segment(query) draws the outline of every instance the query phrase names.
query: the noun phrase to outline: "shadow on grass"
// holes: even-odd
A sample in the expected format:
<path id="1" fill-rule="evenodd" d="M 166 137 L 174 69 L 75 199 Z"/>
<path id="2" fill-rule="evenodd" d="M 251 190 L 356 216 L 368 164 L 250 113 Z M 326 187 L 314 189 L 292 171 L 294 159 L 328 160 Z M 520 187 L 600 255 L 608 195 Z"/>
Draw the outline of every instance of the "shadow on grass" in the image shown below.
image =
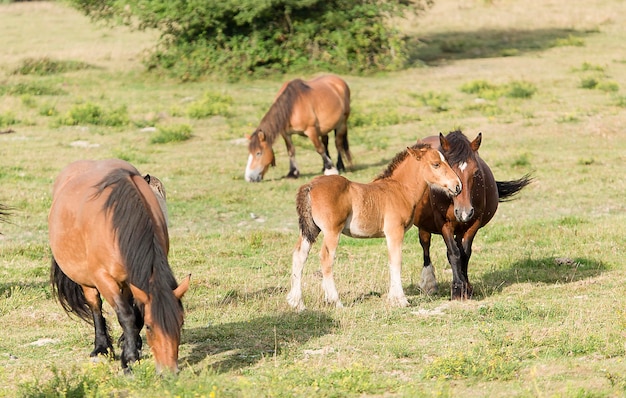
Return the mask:
<path id="1" fill-rule="evenodd" d="M 408 40 L 407 45 L 409 53 L 409 65 L 416 65 L 422 62 L 434 66 L 453 60 L 515 56 L 530 52 L 542 51 L 559 46 L 583 46 L 585 37 L 597 32 L 591 31 L 582 31 L 571 29 L 503 30 L 493 29 L 487 29 L 478 31 L 450 32 L 439 33 L 424 37 L 413 37 Z"/>
<path id="2" fill-rule="evenodd" d="M 191 365 L 198 364 L 210 356 L 215 356 L 217 361 L 210 365 L 211 369 L 220 373 L 238 369 L 254 364 L 264 358 L 280 354 L 283 347 L 293 344 L 301 345 L 312 339 L 320 337 L 333 331 L 336 327 L 335 321 L 324 312 L 306 311 L 302 313 L 285 312 L 270 316 L 263 316 L 240 322 L 184 330 L 182 344 L 188 344 L 193 346 L 191 353 L 180 361 Z"/>
<path id="3" fill-rule="evenodd" d="M 564 258 L 546 257 L 539 259 L 525 259 L 514 262 L 508 268 L 489 271 L 484 273 L 477 279 L 472 279 L 471 260 L 469 267 L 469 273 L 474 292 L 472 299 L 479 300 L 501 293 L 506 287 L 521 283 L 565 284 L 599 276 L 609 268 L 600 261 L 594 259 L 580 258 Z M 438 282 L 438 292 L 431 296 L 435 298 L 450 298 L 451 290 L 451 281 Z M 405 288 L 406 295 L 420 295 L 421 291 L 418 285 L 412 284 Z"/>

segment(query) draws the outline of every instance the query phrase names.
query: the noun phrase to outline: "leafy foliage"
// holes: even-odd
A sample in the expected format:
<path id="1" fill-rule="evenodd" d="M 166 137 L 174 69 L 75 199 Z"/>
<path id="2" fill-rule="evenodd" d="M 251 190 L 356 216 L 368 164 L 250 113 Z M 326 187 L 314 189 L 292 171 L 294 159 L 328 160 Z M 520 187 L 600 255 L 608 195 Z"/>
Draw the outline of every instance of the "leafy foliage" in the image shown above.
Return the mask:
<path id="1" fill-rule="evenodd" d="M 148 68 L 165 70 L 183 80 L 194 80 L 207 73 L 225 73 L 232 79 L 240 76 L 315 69 L 329 69 L 339 73 L 359 73 L 368 71 L 397 69 L 406 63 L 406 54 L 403 35 L 390 22 L 390 18 L 403 16 L 407 13 L 419 13 L 434 0 L 230 0 L 217 2 L 209 0 L 157 0 L 148 2 L 139 0 L 126 1 L 118 0 L 70 0 L 71 4 L 96 20 L 104 20 L 127 24 L 140 29 L 154 28 L 162 33 L 160 43 L 147 61 Z"/>

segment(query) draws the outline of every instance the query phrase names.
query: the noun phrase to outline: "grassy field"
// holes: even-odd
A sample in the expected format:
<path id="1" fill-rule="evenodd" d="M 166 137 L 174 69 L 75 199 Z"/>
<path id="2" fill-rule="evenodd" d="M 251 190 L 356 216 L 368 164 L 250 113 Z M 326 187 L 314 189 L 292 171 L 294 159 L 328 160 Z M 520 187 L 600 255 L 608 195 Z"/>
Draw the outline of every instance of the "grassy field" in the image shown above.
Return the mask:
<path id="1" fill-rule="evenodd" d="M 499 180 L 513 179 L 531 171 L 536 181 L 510 203 L 502 204 L 492 222 L 478 233 L 468 274 L 476 292 L 472 301 L 450 302 L 450 272 L 441 238 L 434 236 L 432 254 L 440 287 L 438 295 L 421 295 L 418 286 L 422 261 L 416 228 L 407 233 L 404 250 L 403 282 L 411 307 L 389 308 L 384 298 L 388 287 L 387 253 L 384 239 L 358 240 L 342 237 L 336 260 L 335 277 L 344 310 L 324 306 L 318 257 L 311 254 L 304 276 L 305 313 L 295 313 L 286 305 L 292 250 L 298 235 L 294 199 L 297 188 L 321 171 L 321 160 L 307 140 L 295 138 L 301 179 L 282 179 L 288 170 L 287 152 L 280 141 L 276 146 L 277 165 L 260 185 L 245 183 L 243 176 L 247 154 L 244 135 L 251 133 L 268 108 L 283 79 L 228 83 L 209 81 L 183 84 L 144 72 L 141 62 L 143 51 L 154 45 L 157 34 L 101 27 L 58 3 L 36 2 L 0 5 L 0 196 L 0 202 L 15 208 L 9 222 L 0 226 L 0 396 L 229 397 L 287 396 L 560 397 L 626 396 L 626 310 L 623 292 L 626 274 L 626 135 L 622 129 L 626 122 L 626 3 L 619 0 L 440 1 L 422 18 L 407 24 L 413 68 L 369 77 L 344 76 L 353 91 L 349 138 L 356 165 L 346 177 L 364 183 L 376 177 L 396 153 L 419 138 L 460 128 L 472 139 L 482 131 L 481 154 Z M 114 157 L 128 160 L 142 172 L 160 177 L 167 187 L 171 238 L 170 263 L 178 280 L 191 272 L 192 285 L 184 300 L 186 315 L 177 377 L 157 377 L 149 350 L 131 376 L 123 375 L 118 361 L 90 361 L 93 333 L 90 325 L 67 316 L 50 294 L 47 219 L 52 181 L 64 165 L 78 159 Z M 105 307 L 115 340 L 121 331 L 109 306 Z"/>

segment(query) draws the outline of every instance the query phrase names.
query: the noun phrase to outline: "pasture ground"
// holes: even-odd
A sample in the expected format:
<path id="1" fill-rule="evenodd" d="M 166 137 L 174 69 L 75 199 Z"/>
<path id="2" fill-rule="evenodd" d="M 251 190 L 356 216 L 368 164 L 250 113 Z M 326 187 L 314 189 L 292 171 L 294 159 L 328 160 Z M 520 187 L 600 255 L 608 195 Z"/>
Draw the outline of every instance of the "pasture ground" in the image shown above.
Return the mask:
<path id="1" fill-rule="evenodd" d="M 33 2 L 0 5 L 0 132 L 0 188 L 0 202 L 15 208 L 9 223 L 0 224 L 0 396 L 178 396 L 182 397 L 333 396 L 440 396 L 597 397 L 626 395 L 626 311 L 623 298 L 626 273 L 626 133 L 626 3 L 619 0 L 439 1 L 423 18 L 406 24 L 414 68 L 368 77 L 344 76 L 352 89 L 353 111 L 349 135 L 356 166 L 346 177 L 365 182 L 373 179 L 398 152 L 421 137 L 460 128 L 471 138 L 483 132 L 481 154 L 499 180 L 513 179 L 532 171 L 536 181 L 511 202 L 502 204 L 492 222 L 478 233 L 468 274 L 476 290 L 473 301 L 449 301 L 450 273 L 441 239 L 434 236 L 432 253 L 441 290 L 433 296 L 421 295 L 418 286 L 422 261 L 415 228 L 407 234 L 404 250 L 403 284 L 412 306 L 400 309 L 386 306 L 388 275 L 384 240 L 341 239 L 334 272 L 344 310 L 323 305 L 318 258 L 313 251 L 304 275 L 304 298 L 309 310 L 297 315 L 286 306 L 292 251 L 298 233 L 294 201 L 295 189 L 321 171 L 321 161 L 307 141 L 296 138 L 301 179 L 285 180 L 288 163 L 283 143 L 276 145 L 277 165 L 259 185 L 242 180 L 247 154 L 244 135 L 253 131 L 280 86 L 281 80 L 180 83 L 146 73 L 139 59 L 154 42 L 157 34 L 98 26 L 61 3 Z M 122 374 L 118 361 L 89 361 L 93 338 L 91 326 L 67 316 L 51 297 L 46 219 L 52 182 L 62 167 L 76 159 L 120 157 L 164 181 L 168 194 L 171 244 L 170 263 L 178 280 L 191 272 L 193 284 L 184 299 L 186 314 L 178 377 L 157 378 L 149 350 L 130 378 Z M 47 58 L 74 69 L 41 75 L 13 73 L 30 58 L 45 66 Z M 192 131 L 190 140 L 152 144 L 155 134 L 175 130 Z M 106 307 L 115 340 L 120 332 L 112 311 Z M 201 115 L 193 110 L 211 108 L 211 104 L 221 104 Z M 89 124 L 80 117 L 95 116 Z"/>

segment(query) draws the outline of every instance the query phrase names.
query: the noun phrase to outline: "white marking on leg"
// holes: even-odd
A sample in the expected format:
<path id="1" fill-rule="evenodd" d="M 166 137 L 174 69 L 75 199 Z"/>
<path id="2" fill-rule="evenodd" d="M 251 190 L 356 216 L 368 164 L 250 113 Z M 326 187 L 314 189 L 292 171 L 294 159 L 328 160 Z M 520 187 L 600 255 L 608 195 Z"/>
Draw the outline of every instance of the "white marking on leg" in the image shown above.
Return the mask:
<path id="1" fill-rule="evenodd" d="M 324 170 L 324 175 L 337 175 L 339 174 L 338 170 L 334 167 L 333 168 L 327 169 Z"/>
<path id="2" fill-rule="evenodd" d="M 287 297 L 289 305 L 299 311 L 305 310 L 305 306 L 302 298 L 301 281 L 303 268 L 308 256 L 311 246 L 310 242 L 303 238 L 302 238 L 299 246 L 294 250 L 292 258 L 293 258 L 291 281 L 291 289 Z"/>
<path id="3" fill-rule="evenodd" d="M 390 305 L 394 306 L 403 307 L 407 307 L 409 304 L 403 291 L 401 280 L 401 268 L 400 264 L 394 265 L 390 263 L 389 267 L 390 271 L 390 286 L 388 296 L 387 298 Z"/>

